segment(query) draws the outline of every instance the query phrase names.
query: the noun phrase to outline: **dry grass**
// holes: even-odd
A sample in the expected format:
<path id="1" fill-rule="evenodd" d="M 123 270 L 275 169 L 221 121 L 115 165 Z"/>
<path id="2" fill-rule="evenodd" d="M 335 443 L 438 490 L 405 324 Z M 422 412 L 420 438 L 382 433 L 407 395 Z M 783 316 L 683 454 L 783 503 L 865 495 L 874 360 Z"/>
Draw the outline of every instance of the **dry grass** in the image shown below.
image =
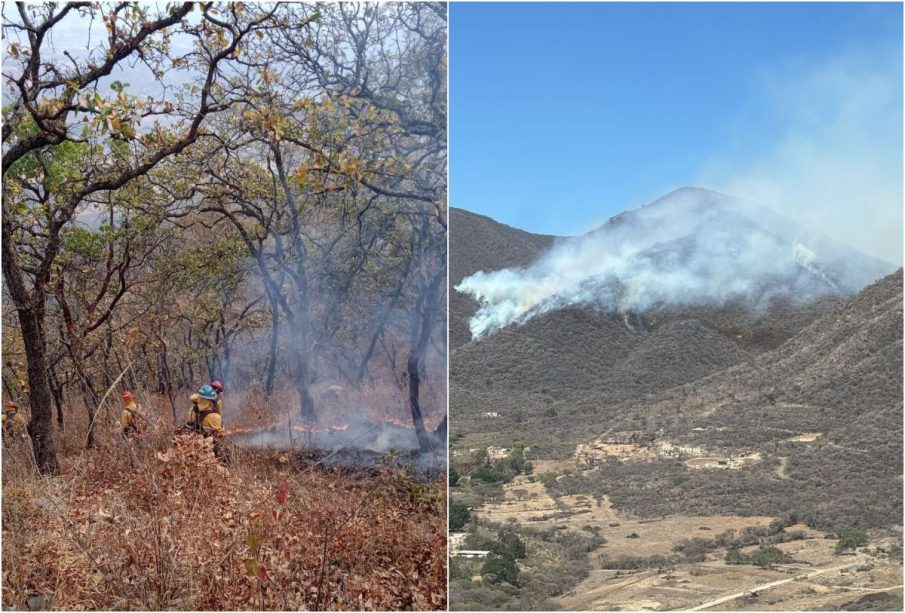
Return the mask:
<path id="1" fill-rule="evenodd" d="M 30 466 L 28 441 L 17 441 L 3 453 L 3 606 L 24 609 L 30 604 L 55 609 L 177 609 L 181 610 L 258 609 L 300 610 L 311 609 L 446 609 L 446 481 L 424 485 L 389 467 L 375 477 L 298 468 L 289 454 L 238 449 L 232 467 L 224 468 L 214 458 L 209 444 L 198 437 L 172 437 L 168 405 L 159 404 L 152 433 L 131 444 L 117 439 L 114 427 L 104 420 L 95 450 L 83 451 L 84 432 L 73 419 L 60 440 L 62 475 L 40 478 Z"/>

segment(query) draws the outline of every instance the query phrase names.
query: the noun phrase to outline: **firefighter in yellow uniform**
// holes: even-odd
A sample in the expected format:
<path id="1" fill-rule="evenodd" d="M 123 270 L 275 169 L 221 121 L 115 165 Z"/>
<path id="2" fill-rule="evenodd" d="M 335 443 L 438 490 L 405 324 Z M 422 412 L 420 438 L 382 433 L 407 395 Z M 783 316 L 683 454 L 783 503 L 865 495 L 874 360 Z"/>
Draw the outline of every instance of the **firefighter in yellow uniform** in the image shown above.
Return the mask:
<path id="1" fill-rule="evenodd" d="M 200 434 L 205 437 L 213 437 L 214 453 L 221 461 L 228 464 L 230 459 L 229 451 L 224 440 L 224 432 L 221 415 L 218 411 L 216 390 L 210 385 L 204 385 L 194 394 L 190 396 L 193 404 L 187 418 L 186 427 L 191 430 Z"/>
<path id="2" fill-rule="evenodd" d="M 2 429 L 4 445 L 8 446 L 14 437 L 25 437 L 27 424 L 24 416 L 18 410 L 18 406 L 14 401 L 10 400 L 4 404 L 2 418 Z"/>
<path id="3" fill-rule="evenodd" d="M 123 404 L 123 409 L 121 415 L 121 420 L 122 434 L 124 438 L 131 438 L 139 436 L 144 432 L 146 424 L 146 416 L 143 407 L 136 402 L 133 392 L 127 390 L 123 392 L 121 396 Z"/>
<path id="4" fill-rule="evenodd" d="M 214 389 L 216 397 L 216 403 L 215 408 L 216 412 L 222 416 L 222 411 L 223 401 L 222 397 L 224 389 L 223 385 L 219 380 L 215 380 L 209 385 Z M 193 405 L 197 405 L 200 398 L 197 392 L 190 395 L 190 401 Z"/>

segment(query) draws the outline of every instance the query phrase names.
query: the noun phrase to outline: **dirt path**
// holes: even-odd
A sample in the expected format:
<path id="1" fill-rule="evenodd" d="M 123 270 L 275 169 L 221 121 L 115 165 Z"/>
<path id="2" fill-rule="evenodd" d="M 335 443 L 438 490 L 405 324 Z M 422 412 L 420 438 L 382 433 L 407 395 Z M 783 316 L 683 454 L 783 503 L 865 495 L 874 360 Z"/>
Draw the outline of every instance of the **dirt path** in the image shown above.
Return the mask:
<path id="1" fill-rule="evenodd" d="M 638 575 L 630 576 L 620 581 L 612 582 L 610 576 L 606 573 L 602 578 L 603 584 L 587 589 L 589 583 L 593 584 L 602 571 L 594 571 L 580 584 L 584 589 L 573 588 L 571 592 L 557 599 L 562 610 L 597 610 L 598 603 L 612 593 L 631 586 L 642 587 L 644 583 L 652 583 L 658 579 L 659 573 L 655 571 L 641 571 Z"/>
<path id="2" fill-rule="evenodd" d="M 745 596 L 749 595 L 753 592 L 760 592 L 770 589 L 792 582 L 815 577 L 827 573 L 841 570 L 862 564 L 862 560 L 819 570 L 818 570 L 788 578 L 759 585 L 740 592 L 733 593 L 688 609 L 690 611 L 696 611 L 703 610 L 720 605 Z"/>
<path id="3" fill-rule="evenodd" d="M 780 463 L 776 470 L 776 475 L 782 479 L 788 479 L 786 471 L 788 464 L 788 457 L 779 457 Z"/>
<path id="4" fill-rule="evenodd" d="M 895 585 L 891 586 L 877 588 L 858 587 L 850 586 L 844 586 L 845 591 L 855 591 L 865 593 L 875 593 L 888 591 L 898 589 L 905 587 L 905 585 Z"/>

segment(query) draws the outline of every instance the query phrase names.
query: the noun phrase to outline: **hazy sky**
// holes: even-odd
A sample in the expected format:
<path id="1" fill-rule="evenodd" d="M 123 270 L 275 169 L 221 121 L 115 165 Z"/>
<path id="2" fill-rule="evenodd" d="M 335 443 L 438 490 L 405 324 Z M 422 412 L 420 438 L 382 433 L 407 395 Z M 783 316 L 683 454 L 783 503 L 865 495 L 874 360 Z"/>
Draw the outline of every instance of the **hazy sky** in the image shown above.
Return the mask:
<path id="1" fill-rule="evenodd" d="M 573 234 L 586 230 L 617 212 L 647 203 L 681 185 L 703 185 L 761 199 L 879 257 L 902 262 L 902 7 L 900 3 L 802 4 L 487 4 L 453 3 L 450 8 L 450 204 L 492 216 L 505 223 L 538 233 Z"/>

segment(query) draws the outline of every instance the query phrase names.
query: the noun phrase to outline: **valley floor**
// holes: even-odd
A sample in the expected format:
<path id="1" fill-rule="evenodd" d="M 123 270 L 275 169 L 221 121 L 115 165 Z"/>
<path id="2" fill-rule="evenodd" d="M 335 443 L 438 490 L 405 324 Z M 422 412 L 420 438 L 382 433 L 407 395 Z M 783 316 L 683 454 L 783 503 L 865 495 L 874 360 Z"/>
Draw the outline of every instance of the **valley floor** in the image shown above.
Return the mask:
<path id="1" fill-rule="evenodd" d="M 782 549 L 796 559 L 795 563 L 777 565 L 769 570 L 748 566 L 728 565 L 718 558 L 692 565 L 680 565 L 674 569 L 630 572 L 599 569 L 592 571 L 588 578 L 555 602 L 564 610 L 804 610 L 841 609 L 858 601 L 868 594 L 883 594 L 892 602 L 890 609 L 900 609 L 902 600 L 902 565 L 864 554 L 840 557 L 833 555 L 834 540 L 826 540 L 819 536 Z"/>
<path id="2" fill-rule="evenodd" d="M 494 526 L 519 526 L 528 554 L 517 562 L 523 581 L 519 590 L 511 589 L 508 596 L 535 589 L 532 583 L 542 581 L 549 567 L 554 575 L 567 560 L 550 548 L 546 534 L 573 534 L 577 542 L 590 543 L 581 579 L 547 601 L 545 608 L 569 610 L 830 610 L 852 609 L 901 610 L 902 602 L 901 529 L 873 531 L 868 546 L 843 555 L 835 552 L 839 537 L 798 524 L 783 527 L 781 534 L 776 547 L 787 556 L 782 562 L 768 565 L 730 564 L 724 560 L 730 547 L 711 545 L 691 563 L 678 554 L 693 538 L 711 542 L 724 534 L 738 534 L 751 528 L 766 531 L 775 518 L 770 516 L 684 515 L 642 517 L 615 507 L 609 496 L 592 492 L 562 495 L 551 484 L 568 476 L 578 483 L 585 477 L 608 468 L 603 456 L 589 460 L 588 450 L 602 447 L 600 441 L 579 445 L 573 458 L 566 460 L 534 460 L 532 474 L 520 474 L 472 508 L 476 533 L 492 532 Z M 476 563 L 465 560 L 475 574 L 468 589 L 464 581 L 452 582 L 451 607 L 459 611 L 476 607 L 468 601 L 484 580 Z M 622 453 L 622 463 L 644 459 L 655 464 L 656 443 L 640 447 L 614 444 L 606 449 L 609 462 L 620 462 L 615 454 Z M 475 494 L 481 486 L 468 477 L 453 490 L 453 500 Z M 726 467 L 716 463 L 697 469 L 686 463 L 686 469 L 700 476 L 702 471 L 724 474 Z M 706 456 L 704 449 L 682 449 L 680 458 Z M 756 543 L 738 549 L 743 556 L 759 550 Z M 499 608 L 513 608 L 519 601 L 498 601 Z M 588 540 L 592 535 L 605 537 L 603 544 Z M 805 435 L 803 443 L 812 443 L 820 437 Z M 744 468 L 744 462 L 733 464 L 738 471 Z M 781 473 L 785 463 L 779 462 L 776 471 Z M 569 577 L 560 578 L 568 585 Z"/>

